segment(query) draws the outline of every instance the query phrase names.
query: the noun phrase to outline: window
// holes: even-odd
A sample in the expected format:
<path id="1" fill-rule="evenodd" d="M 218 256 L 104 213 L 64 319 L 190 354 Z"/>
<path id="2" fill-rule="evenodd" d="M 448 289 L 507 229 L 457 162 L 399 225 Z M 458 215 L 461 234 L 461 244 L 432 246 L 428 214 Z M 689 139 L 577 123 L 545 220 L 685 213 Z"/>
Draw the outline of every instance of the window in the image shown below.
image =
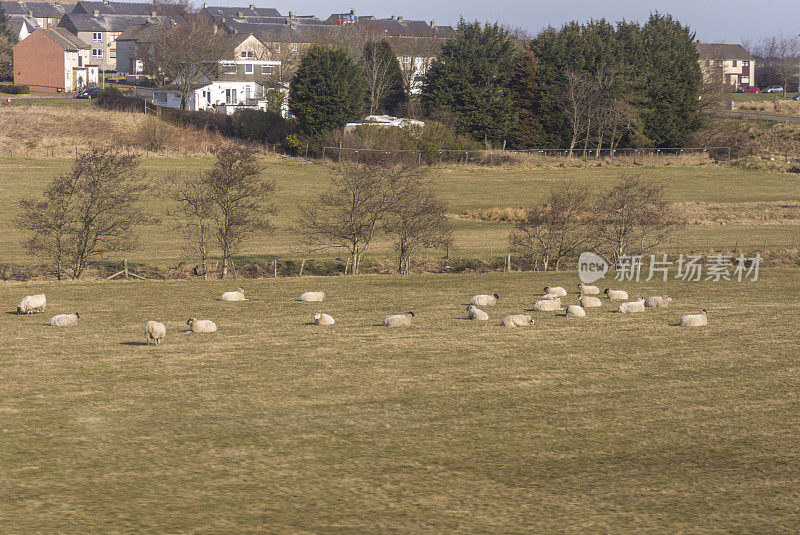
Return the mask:
<path id="1" fill-rule="evenodd" d="M 226 100 L 226 104 L 230 105 L 233 104 L 237 104 L 237 91 L 234 87 L 233 89 L 226 89 L 225 92 Z"/>
<path id="2" fill-rule="evenodd" d="M 248 63 L 246 64 L 245 65 L 245 74 L 253 74 L 254 72 L 254 67 L 252 63 Z"/>
<path id="3" fill-rule="evenodd" d="M 103 57 L 103 50 L 101 49 L 92 49 L 92 57 L 95 59 L 102 59 Z"/>
<path id="4" fill-rule="evenodd" d="M 738 63 L 737 60 L 733 60 L 732 62 L 732 66 L 736 68 Z"/>
<path id="5" fill-rule="evenodd" d="M 156 103 L 166 103 L 167 101 L 167 93 L 165 92 L 160 92 L 156 91 L 154 92 L 153 93 L 153 102 Z"/>
<path id="6" fill-rule="evenodd" d="M 223 74 L 236 74 L 237 71 L 235 63 L 223 63 L 222 67 L 223 69 Z"/>
<path id="7" fill-rule="evenodd" d="M 745 67 L 749 67 L 750 65 L 750 61 L 742 61 L 742 66 Z"/>
<path id="8" fill-rule="evenodd" d="M 265 75 L 270 75 L 274 74 L 274 66 L 272 65 L 262 65 L 261 73 Z"/>
<path id="9" fill-rule="evenodd" d="M 745 85 L 749 85 L 750 83 L 750 78 L 745 76 L 741 77 L 741 83 Z"/>
<path id="10" fill-rule="evenodd" d="M 110 42 L 115 42 L 118 37 L 119 37 L 120 33 L 121 32 L 113 32 L 109 34 L 109 38 Z"/>
<path id="11" fill-rule="evenodd" d="M 411 57 L 407 56 L 403 57 L 403 63 L 406 64 L 410 64 L 411 62 Z"/>
<path id="12" fill-rule="evenodd" d="M 252 51 L 242 51 L 241 53 L 241 57 L 244 58 L 253 58 L 254 56 L 254 52 Z"/>
<path id="13" fill-rule="evenodd" d="M 92 38 L 93 42 L 101 42 L 102 40 L 102 33 L 100 32 L 93 32 Z"/>
<path id="14" fill-rule="evenodd" d="M 280 53 L 281 49 L 280 43 L 276 42 L 274 44 L 274 50 L 276 53 Z"/>
<path id="15" fill-rule="evenodd" d="M 291 46 L 291 50 L 294 54 L 295 53 L 298 51 L 298 44 L 296 43 L 292 43 Z"/>
<path id="16" fill-rule="evenodd" d="M 116 49 L 110 49 L 109 52 L 109 58 L 114 59 L 116 59 Z"/>

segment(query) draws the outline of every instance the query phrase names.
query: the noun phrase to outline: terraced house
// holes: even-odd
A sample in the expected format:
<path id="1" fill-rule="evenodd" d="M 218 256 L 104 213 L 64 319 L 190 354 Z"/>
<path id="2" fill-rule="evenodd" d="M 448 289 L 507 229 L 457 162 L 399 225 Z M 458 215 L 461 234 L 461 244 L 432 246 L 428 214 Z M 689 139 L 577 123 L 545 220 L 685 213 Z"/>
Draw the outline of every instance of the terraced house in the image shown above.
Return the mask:
<path id="1" fill-rule="evenodd" d="M 57 27 L 62 18 L 73 6 L 63 6 L 57 3 L 53 4 L 45 2 L 34 2 L 0 1 L 0 6 L 10 21 L 10 28 L 18 40 L 23 40 L 37 28 L 50 29 Z"/>

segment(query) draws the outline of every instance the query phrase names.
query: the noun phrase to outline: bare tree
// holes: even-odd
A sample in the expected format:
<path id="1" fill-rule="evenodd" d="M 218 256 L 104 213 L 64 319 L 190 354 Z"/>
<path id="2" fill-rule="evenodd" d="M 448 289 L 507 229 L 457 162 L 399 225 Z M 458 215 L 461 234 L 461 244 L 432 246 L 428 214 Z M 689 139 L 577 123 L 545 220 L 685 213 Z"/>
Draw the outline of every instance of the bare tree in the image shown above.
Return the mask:
<path id="1" fill-rule="evenodd" d="M 543 270 L 553 269 L 558 270 L 563 259 L 576 253 L 578 249 L 586 245 L 589 238 L 589 224 L 592 208 L 587 187 L 565 183 L 552 189 L 549 198 L 544 203 L 529 208 L 524 219 L 516 224 L 510 236 L 510 243 L 512 250 L 537 268 L 540 259 Z"/>
<path id="2" fill-rule="evenodd" d="M 393 194 L 396 189 L 395 184 L 416 172 L 412 167 L 385 167 L 374 164 L 362 164 L 346 162 L 336 167 L 332 177 L 330 189 L 320 194 L 316 201 L 300 208 L 300 213 L 293 228 L 307 246 L 313 247 L 346 249 L 350 257 L 351 274 L 358 274 L 363 256 L 378 231 L 383 220 L 397 205 L 397 200 Z"/>
<path id="3" fill-rule="evenodd" d="M 208 256 L 209 251 L 208 242 L 213 220 L 213 207 L 210 192 L 206 183 L 191 175 L 185 174 L 171 176 L 168 182 L 170 186 L 173 199 L 179 204 L 175 213 L 181 221 L 181 226 L 185 230 L 191 246 L 199 257 L 201 262 L 203 280 L 207 280 L 208 268 Z"/>
<path id="4" fill-rule="evenodd" d="M 424 78 L 432 60 L 441 50 L 443 40 L 430 37 L 409 38 L 405 37 L 395 37 L 387 39 L 398 57 L 408 100 L 412 98 L 417 90 L 421 88 L 420 80 Z"/>
<path id="5" fill-rule="evenodd" d="M 359 62 L 364 71 L 367 84 L 367 97 L 368 111 L 370 115 L 382 111 L 395 112 L 395 109 L 404 98 L 402 74 L 399 64 L 390 44 L 386 41 L 369 41 L 365 45 Z"/>
<path id="6" fill-rule="evenodd" d="M 395 207 L 387 216 L 384 228 L 388 235 L 394 237 L 396 250 L 398 255 L 398 273 L 407 275 L 411 269 L 412 258 L 420 249 L 451 245 L 452 239 L 452 231 L 446 217 L 447 203 L 439 198 L 431 182 L 413 174 L 408 174 L 395 183 L 394 189 Z"/>
<path id="7" fill-rule="evenodd" d="M 571 157 L 576 146 L 581 140 L 582 136 L 586 138 L 591 127 L 591 119 L 595 109 L 598 92 L 594 77 L 573 70 L 566 70 L 565 75 L 565 82 L 563 98 L 558 105 L 569 122 L 571 133 L 569 153 Z"/>
<path id="8" fill-rule="evenodd" d="M 24 246 L 31 252 L 52 261 L 58 279 L 67 271 L 72 278 L 79 279 L 92 261 L 106 257 L 109 253 L 131 250 L 135 244 L 134 227 L 150 220 L 140 209 L 139 202 L 145 187 L 136 171 L 137 163 L 134 157 L 118 154 L 109 149 L 96 149 L 77 156 L 70 172 L 53 180 L 40 199 L 24 199 L 19 203 L 22 211 L 16 222 L 17 226 L 32 233 Z"/>
<path id="9" fill-rule="evenodd" d="M 645 183 L 636 176 L 623 175 L 618 183 L 601 195 L 596 204 L 597 208 L 593 226 L 594 230 L 592 238 L 596 250 L 606 255 L 615 263 L 624 255 L 641 254 L 669 240 L 685 226 L 684 219 L 666 202 L 664 188 L 661 183 Z"/>
<path id="10" fill-rule="evenodd" d="M 268 216 L 276 212 L 275 206 L 268 202 L 276 190 L 275 182 L 259 177 L 264 168 L 257 160 L 253 151 L 242 147 L 232 146 L 215 150 L 213 154 L 216 160 L 212 168 L 201 176 L 200 182 L 211 206 L 211 225 L 222 254 L 222 279 L 228 276 L 232 255 L 249 236 L 258 231 L 270 232 L 273 228 Z"/>
<path id="11" fill-rule="evenodd" d="M 225 32 L 217 28 L 213 21 L 198 15 L 189 15 L 179 23 L 163 24 L 155 31 L 150 44 L 151 52 L 151 59 L 147 64 L 153 75 L 166 77 L 179 87 L 181 95 L 181 109 L 186 109 L 189 97 L 194 87 L 204 79 L 213 77 L 218 73 L 220 60 L 225 59 L 226 55 L 232 54 L 232 48 Z"/>
<path id="12" fill-rule="evenodd" d="M 777 35 L 763 38 L 748 50 L 756 57 L 759 68 L 760 77 L 765 86 L 779 83 L 786 89 L 792 79 L 797 78 L 800 61 L 800 36 L 791 36 Z M 753 76 L 751 74 L 751 85 L 756 84 Z"/>

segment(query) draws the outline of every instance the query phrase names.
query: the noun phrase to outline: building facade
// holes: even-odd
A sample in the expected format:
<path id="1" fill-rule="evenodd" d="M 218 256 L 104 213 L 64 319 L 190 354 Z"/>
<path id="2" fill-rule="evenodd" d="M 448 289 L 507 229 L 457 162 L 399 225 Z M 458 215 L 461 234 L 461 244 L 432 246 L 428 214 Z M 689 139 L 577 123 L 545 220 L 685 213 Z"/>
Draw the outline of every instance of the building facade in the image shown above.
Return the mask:
<path id="1" fill-rule="evenodd" d="M 37 29 L 27 38 L 13 47 L 14 84 L 28 85 L 31 90 L 52 93 L 76 91 L 98 82 L 99 67 L 91 61 L 91 47 L 62 28 L 49 29 Z"/>
<path id="2" fill-rule="evenodd" d="M 736 90 L 742 87 L 755 85 L 755 58 L 740 45 L 735 44 L 703 43 L 699 42 L 695 44 L 698 52 L 700 65 L 706 83 L 722 84 L 732 90 Z"/>

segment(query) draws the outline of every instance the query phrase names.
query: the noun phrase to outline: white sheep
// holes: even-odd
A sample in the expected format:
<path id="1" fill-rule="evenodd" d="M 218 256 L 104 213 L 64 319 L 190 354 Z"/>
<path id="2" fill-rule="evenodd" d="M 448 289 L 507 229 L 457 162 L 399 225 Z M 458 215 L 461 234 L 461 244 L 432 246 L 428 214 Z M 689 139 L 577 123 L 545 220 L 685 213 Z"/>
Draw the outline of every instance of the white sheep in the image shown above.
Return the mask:
<path id="1" fill-rule="evenodd" d="M 687 315 L 682 316 L 679 323 L 681 327 L 693 327 L 708 326 L 707 312 L 704 308 L 699 314 Z"/>
<path id="2" fill-rule="evenodd" d="M 586 312 L 581 306 L 577 305 L 569 305 L 566 310 L 566 317 L 577 317 L 579 318 L 586 317 Z"/>
<path id="3" fill-rule="evenodd" d="M 144 327 L 144 332 L 147 346 L 150 342 L 152 339 L 156 345 L 159 345 L 161 340 L 166 337 L 166 328 L 164 324 L 156 321 L 147 321 Z"/>
<path id="4" fill-rule="evenodd" d="M 582 295 L 577 297 L 577 300 L 583 308 L 587 308 L 600 307 L 602 306 L 602 301 L 597 297 Z"/>
<path id="5" fill-rule="evenodd" d="M 70 314 L 60 314 L 52 317 L 49 322 L 49 326 L 60 327 L 76 326 L 78 323 L 79 314 L 77 312 Z"/>
<path id="6" fill-rule="evenodd" d="M 233 302 L 238 301 L 243 301 L 247 300 L 245 297 L 245 290 L 240 287 L 235 291 L 224 292 L 221 296 L 220 300 L 223 301 Z"/>
<path id="7" fill-rule="evenodd" d="M 620 304 L 618 310 L 619 313 L 636 313 L 645 311 L 645 298 L 638 298 L 637 300 L 623 303 Z"/>
<path id="8" fill-rule="evenodd" d="M 506 316 L 501 320 L 500 325 L 506 327 L 526 326 L 533 325 L 534 321 L 530 315 L 519 314 L 515 315 L 510 315 Z"/>
<path id="9" fill-rule="evenodd" d="M 561 310 L 561 302 L 559 297 L 552 299 L 543 299 L 536 302 L 533 306 L 533 311 L 556 311 Z"/>
<path id="10" fill-rule="evenodd" d="M 661 308 L 666 307 L 672 302 L 672 298 L 668 296 L 654 296 L 652 297 L 648 297 L 645 301 L 645 307 Z"/>
<path id="11" fill-rule="evenodd" d="M 414 316 L 414 312 L 408 312 L 404 314 L 393 315 L 387 316 L 383 321 L 383 325 L 388 327 L 407 326 L 412 325 L 412 319 Z"/>
<path id="12" fill-rule="evenodd" d="M 481 306 L 494 306 L 499 299 L 499 295 L 496 293 L 492 295 L 481 294 L 473 296 L 470 301 L 470 305 Z"/>
<path id="13" fill-rule="evenodd" d="M 35 295 L 29 295 L 24 297 L 20 302 L 17 308 L 17 314 L 30 314 L 38 312 L 44 312 L 46 308 L 46 298 L 44 294 L 37 294 Z"/>
<path id="14" fill-rule="evenodd" d="M 552 293 L 546 293 L 539 299 L 546 300 L 550 300 L 555 299 L 561 297 L 557 295 Z"/>
<path id="15" fill-rule="evenodd" d="M 192 318 L 187 321 L 187 324 L 190 328 L 192 332 L 197 333 L 211 333 L 217 331 L 217 325 L 213 321 L 209 320 L 199 320 L 195 318 Z"/>
<path id="16" fill-rule="evenodd" d="M 305 292 L 300 296 L 300 300 L 306 302 L 320 302 L 324 300 L 325 294 L 326 293 L 319 291 L 315 292 Z"/>
<path id="17" fill-rule="evenodd" d="M 482 321 L 486 321 L 490 319 L 487 313 L 479 309 L 474 305 L 470 305 L 467 307 L 468 315 L 468 319 L 471 320 Z"/>
<path id="18" fill-rule="evenodd" d="M 566 296 L 567 294 L 566 290 L 562 287 L 554 287 L 546 286 L 543 290 L 545 294 L 553 294 L 559 297 Z"/>
<path id="19" fill-rule="evenodd" d="M 325 326 L 330 325 L 334 325 L 335 321 L 333 317 L 327 314 L 320 313 L 315 314 L 313 323 L 316 325 L 321 325 Z"/>
<path id="20" fill-rule="evenodd" d="M 600 291 L 598 287 L 585 284 L 581 283 L 577 286 L 581 295 L 599 295 Z"/>
<path id="21" fill-rule="evenodd" d="M 609 300 L 625 300 L 629 299 L 628 292 L 621 290 L 612 290 L 608 288 L 604 291 Z"/>

